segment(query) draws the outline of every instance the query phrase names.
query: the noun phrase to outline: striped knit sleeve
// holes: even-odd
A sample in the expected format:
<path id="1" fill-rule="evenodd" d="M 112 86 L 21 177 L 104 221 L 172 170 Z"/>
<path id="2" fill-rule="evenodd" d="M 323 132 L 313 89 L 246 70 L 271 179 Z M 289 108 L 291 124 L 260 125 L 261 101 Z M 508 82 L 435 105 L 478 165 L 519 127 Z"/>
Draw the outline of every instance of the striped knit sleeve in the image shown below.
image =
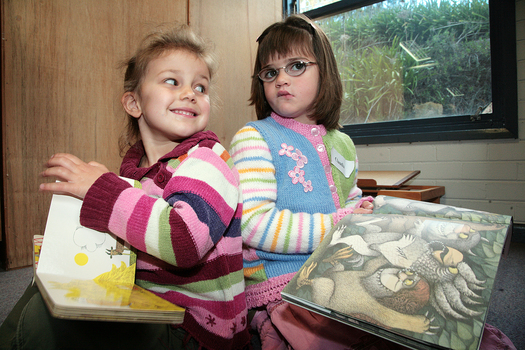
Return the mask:
<path id="1" fill-rule="evenodd" d="M 225 233 L 235 217 L 239 205 L 238 176 L 226 151 L 219 143 L 213 149 L 205 147 L 196 147 L 179 163 L 165 188 L 162 198 L 149 196 L 143 189 L 127 186 L 123 188 L 115 186 L 115 181 L 120 180 L 109 176 L 104 176 L 96 182 L 88 192 L 84 201 L 85 212 L 84 217 L 89 215 L 100 219 L 106 209 L 110 214 L 107 220 L 106 229 L 128 241 L 131 245 L 172 265 L 183 267 L 190 267 L 200 262 Z"/>
<path id="2" fill-rule="evenodd" d="M 276 208 L 277 192 L 277 185 L 274 166 L 271 154 L 267 144 L 259 132 L 254 127 L 246 126 L 237 132 L 232 141 L 230 149 L 230 153 L 239 172 L 240 184 L 243 200 L 243 211 L 241 229 L 244 243 L 251 247 L 269 252 L 294 254 L 299 253 L 311 253 L 333 226 L 333 215 L 319 213 L 311 214 L 302 212 L 294 213 L 286 209 L 280 210 Z"/>

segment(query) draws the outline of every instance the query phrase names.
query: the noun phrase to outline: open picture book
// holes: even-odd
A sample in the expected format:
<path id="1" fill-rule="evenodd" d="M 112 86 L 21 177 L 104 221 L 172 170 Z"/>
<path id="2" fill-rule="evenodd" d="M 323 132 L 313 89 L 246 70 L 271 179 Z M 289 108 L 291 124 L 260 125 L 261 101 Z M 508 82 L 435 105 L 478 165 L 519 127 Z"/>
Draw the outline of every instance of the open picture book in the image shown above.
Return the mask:
<path id="1" fill-rule="evenodd" d="M 374 214 L 349 214 L 337 223 L 282 292 L 284 300 L 317 313 L 414 349 L 478 349 L 482 335 L 496 275 L 502 254 L 507 253 L 512 229 L 512 217 L 432 203 L 378 195 L 374 200 Z"/>
<path id="2" fill-rule="evenodd" d="M 40 241 L 35 239 L 35 257 L 38 251 L 36 274 L 35 280 L 44 300 L 52 315 L 59 318 L 108 321 L 181 324 L 184 316 L 184 309 L 167 301 L 135 284 L 136 255 L 132 248 L 125 242 L 108 233 L 96 231 L 82 226 L 79 220 L 82 201 L 73 197 L 53 194 L 41 248 L 36 247 Z"/>

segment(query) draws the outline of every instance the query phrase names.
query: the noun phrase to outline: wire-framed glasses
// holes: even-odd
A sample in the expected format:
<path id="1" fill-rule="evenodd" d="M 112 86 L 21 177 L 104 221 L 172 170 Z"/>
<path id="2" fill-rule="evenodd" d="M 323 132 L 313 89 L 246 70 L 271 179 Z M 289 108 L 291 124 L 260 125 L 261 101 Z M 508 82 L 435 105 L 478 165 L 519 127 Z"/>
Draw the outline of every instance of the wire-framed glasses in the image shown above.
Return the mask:
<path id="1" fill-rule="evenodd" d="M 287 64 L 286 66 L 277 68 L 268 67 L 261 70 L 258 75 L 259 79 L 265 82 L 271 82 L 275 80 L 278 75 L 280 70 L 283 69 L 290 76 L 295 77 L 300 75 L 304 73 L 307 67 L 318 63 L 314 62 L 294 61 Z"/>

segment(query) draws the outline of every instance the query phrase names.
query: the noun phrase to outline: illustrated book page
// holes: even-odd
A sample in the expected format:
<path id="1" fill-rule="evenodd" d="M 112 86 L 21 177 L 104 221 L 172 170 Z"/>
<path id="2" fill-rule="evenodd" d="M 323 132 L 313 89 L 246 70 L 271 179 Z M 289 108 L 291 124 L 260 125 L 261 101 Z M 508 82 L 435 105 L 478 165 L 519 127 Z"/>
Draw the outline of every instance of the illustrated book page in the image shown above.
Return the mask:
<path id="1" fill-rule="evenodd" d="M 136 255 L 126 242 L 108 233 L 96 231 L 80 225 L 79 217 L 82 201 L 73 197 L 61 195 L 53 195 L 46 226 L 36 272 L 36 281 L 40 291 L 50 311 L 55 317 L 64 318 L 132 322 L 163 323 L 182 323 L 184 309 L 165 300 L 135 284 Z"/>
<path id="2" fill-rule="evenodd" d="M 350 214 L 343 218 L 330 232 L 299 271 L 282 292 L 283 299 L 302 307 L 414 349 L 478 349 L 484 326 L 496 274 L 502 253 L 512 221 L 512 217 L 430 203 L 383 196 L 379 196 L 374 200 L 376 207 L 373 214 Z"/>

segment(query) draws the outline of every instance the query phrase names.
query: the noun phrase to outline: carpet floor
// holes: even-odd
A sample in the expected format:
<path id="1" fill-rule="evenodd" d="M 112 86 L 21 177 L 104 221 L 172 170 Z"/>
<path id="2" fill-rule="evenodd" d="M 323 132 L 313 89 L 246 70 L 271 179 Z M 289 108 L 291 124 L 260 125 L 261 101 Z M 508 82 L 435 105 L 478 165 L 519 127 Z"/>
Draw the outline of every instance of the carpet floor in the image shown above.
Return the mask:
<path id="1" fill-rule="evenodd" d="M 510 338 L 518 350 L 525 350 L 525 280 L 524 276 L 525 258 L 525 243 L 512 242 L 507 257 L 501 260 L 500 265 L 494 286 L 494 290 L 487 317 L 487 322 L 498 328 Z M 7 316 L 18 300 L 32 281 L 33 273 L 32 267 L 28 267 L 7 271 L 0 269 L 0 325 L 4 321 Z"/>

